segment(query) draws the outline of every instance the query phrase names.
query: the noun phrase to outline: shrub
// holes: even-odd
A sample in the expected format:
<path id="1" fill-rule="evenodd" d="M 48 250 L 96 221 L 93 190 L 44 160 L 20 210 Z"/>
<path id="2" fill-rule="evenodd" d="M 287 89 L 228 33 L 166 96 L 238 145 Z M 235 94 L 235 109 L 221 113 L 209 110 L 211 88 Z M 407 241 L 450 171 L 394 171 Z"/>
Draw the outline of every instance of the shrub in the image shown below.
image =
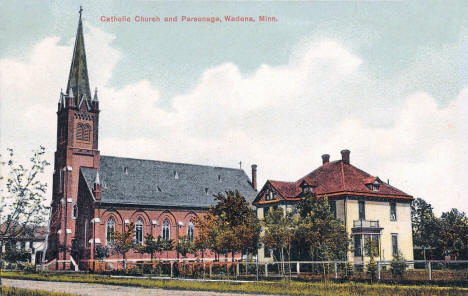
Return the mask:
<path id="1" fill-rule="evenodd" d="M 34 264 L 30 263 L 25 263 L 23 267 L 23 271 L 26 273 L 32 273 L 36 272 L 36 266 Z"/>
<path id="2" fill-rule="evenodd" d="M 395 277 L 399 279 L 401 279 L 407 267 L 405 260 L 400 251 L 398 251 L 398 253 L 393 255 L 393 258 L 390 267 L 393 277 Z"/>
<path id="3" fill-rule="evenodd" d="M 377 271 L 378 267 L 376 262 L 375 262 L 374 258 L 371 258 L 369 262 L 366 267 L 366 270 L 368 274 L 369 274 L 371 278 L 371 282 L 372 282 L 376 281 L 377 277 Z"/>
<path id="4" fill-rule="evenodd" d="M 354 266 L 349 262 L 345 263 L 347 264 L 343 264 L 341 269 L 340 270 L 340 275 L 342 279 L 347 280 L 351 279 L 354 273 Z"/>

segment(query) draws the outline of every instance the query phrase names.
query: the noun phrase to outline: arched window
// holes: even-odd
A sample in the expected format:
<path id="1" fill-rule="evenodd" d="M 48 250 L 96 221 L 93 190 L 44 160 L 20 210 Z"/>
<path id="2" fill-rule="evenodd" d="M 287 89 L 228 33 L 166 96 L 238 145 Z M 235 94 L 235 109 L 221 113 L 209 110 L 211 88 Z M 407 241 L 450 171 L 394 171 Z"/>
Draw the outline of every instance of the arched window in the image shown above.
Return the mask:
<path id="1" fill-rule="evenodd" d="M 143 240 L 143 222 L 141 218 L 139 218 L 136 223 L 135 226 L 135 238 L 136 244 L 142 244 Z"/>
<path id="2" fill-rule="evenodd" d="M 75 203 L 73 206 L 72 214 L 72 218 L 75 219 L 77 219 L 78 215 L 78 205 Z"/>
<path id="3" fill-rule="evenodd" d="M 162 226 L 162 236 L 163 240 L 169 240 L 170 238 L 170 223 L 168 219 L 165 219 Z"/>
<path id="4" fill-rule="evenodd" d="M 78 123 L 77 129 L 76 132 L 76 139 L 79 141 L 84 141 L 88 142 L 90 141 L 90 137 L 91 129 L 90 125 L 86 123 Z"/>
<path id="5" fill-rule="evenodd" d="M 187 237 L 189 241 L 193 241 L 194 239 L 194 225 L 192 221 L 190 221 L 188 225 L 187 233 Z"/>
<path id="6" fill-rule="evenodd" d="M 113 217 L 111 217 L 107 220 L 106 227 L 106 243 L 112 245 L 114 241 L 115 225 L 115 221 Z"/>

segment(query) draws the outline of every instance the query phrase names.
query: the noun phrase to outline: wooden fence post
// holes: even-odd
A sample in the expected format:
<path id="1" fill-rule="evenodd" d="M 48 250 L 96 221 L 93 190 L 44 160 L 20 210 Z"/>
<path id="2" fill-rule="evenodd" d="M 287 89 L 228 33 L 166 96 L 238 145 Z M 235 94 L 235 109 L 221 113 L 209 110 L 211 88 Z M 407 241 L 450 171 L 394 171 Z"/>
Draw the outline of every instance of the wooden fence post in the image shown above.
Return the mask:
<path id="1" fill-rule="evenodd" d="M 296 264 L 297 274 L 299 277 L 300 273 L 300 263 L 298 262 Z"/>
<path id="2" fill-rule="evenodd" d="M 265 263 L 265 277 L 268 277 L 268 263 Z"/>
<path id="3" fill-rule="evenodd" d="M 211 279 L 212 276 L 212 267 L 213 263 L 211 262 L 209 266 L 209 275 Z"/>
<path id="4" fill-rule="evenodd" d="M 240 274 L 239 269 L 239 264 L 237 261 L 236 268 L 236 276 L 239 276 L 239 272 Z"/>
<path id="5" fill-rule="evenodd" d="M 335 275 L 335 279 L 339 278 L 338 277 L 338 267 L 337 269 L 338 266 L 336 262 L 334 263 Z"/>
<path id="6" fill-rule="evenodd" d="M 205 278 L 205 271 L 206 265 L 204 259 L 203 261 L 203 278 Z"/>
<path id="7" fill-rule="evenodd" d="M 429 279 L 430 280 L 432 280 L 432 273 L 431 262 L 429 262 L 428 265 Z"/>
<path id="8" fill-rule="evenodd" d="M 378 264 L 378 279 L 380 282 L 381 276 L 381 263 L 379 260 L 377 264 Z"/>
<path id="9" fill-rule="evenodd" d="M 170 265 L 170 276 L 172 279 L 173 275 L 173 262 L 171 262 Z"/>

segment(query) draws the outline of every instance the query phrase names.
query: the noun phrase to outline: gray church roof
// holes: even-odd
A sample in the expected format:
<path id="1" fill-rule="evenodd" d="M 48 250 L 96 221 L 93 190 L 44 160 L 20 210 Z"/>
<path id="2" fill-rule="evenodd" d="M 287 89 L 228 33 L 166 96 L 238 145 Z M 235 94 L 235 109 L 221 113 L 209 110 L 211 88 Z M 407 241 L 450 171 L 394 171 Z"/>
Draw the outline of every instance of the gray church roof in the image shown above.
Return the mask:
<path id="1" fill-rule="evenodd" d="M 81 172 L 89 188 L 92 189 L 98 170 L 101 186 L 101 203 L 126 204 L 149 206 L 183 207 L 207 208 L 216 204 L 213 194 L 223 193 L 228 190 L 238 190 L 251 205 L 257 193 L 251 186 L 250 180 L 243 170 L 237 169 L 178 163 L 107 156 L 100 156 L 100 170 L 82 167 Z"/>

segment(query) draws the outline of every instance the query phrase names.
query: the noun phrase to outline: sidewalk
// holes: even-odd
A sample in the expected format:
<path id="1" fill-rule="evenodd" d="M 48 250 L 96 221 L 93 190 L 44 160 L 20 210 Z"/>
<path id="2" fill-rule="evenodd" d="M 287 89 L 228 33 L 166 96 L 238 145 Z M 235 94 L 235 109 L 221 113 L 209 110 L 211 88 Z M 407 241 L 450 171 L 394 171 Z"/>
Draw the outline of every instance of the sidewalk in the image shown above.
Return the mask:
<path id="1" fill-rule="evenodd" d="M 37 281 L 8 279 L 2 278 L 2 285 L 19 288 L 43 290 L 57 292 L 65 292 L 78 295 L 95 296 L 111 296 L 120 295 L 124 296 L 143 295 L 157 295 L 180 296 L 214 296 L 219 295 L 228 296 L 241 295 L 236 293 L 225 293 L 217 292 L 197 291 L 175 290 L 168 290 L 153 288 L 146 288 L 122 286 L 81 283 L 59 282 Z M 241 294 L 247 296 L 262 296 L 259 294 Z"/>

